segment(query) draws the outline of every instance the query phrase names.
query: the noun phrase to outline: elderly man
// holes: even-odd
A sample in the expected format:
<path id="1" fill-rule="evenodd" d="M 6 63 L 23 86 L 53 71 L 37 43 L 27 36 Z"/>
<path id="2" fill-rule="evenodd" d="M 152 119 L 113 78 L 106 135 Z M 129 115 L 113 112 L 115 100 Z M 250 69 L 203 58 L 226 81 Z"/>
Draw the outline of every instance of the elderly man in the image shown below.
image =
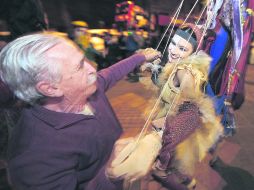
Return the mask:
<path id="1" fill-rule="evenodd" d="M 72 41 L 51 33 L 41 33 L 21 37 L 10 43 L 3 49 L 0 55 L 0 73 L 3 80 L 15 94 L 19 98 L 31 105 L 24 109 L 19 122 L 13 131 L 9 146 L 8 164 L 11 181 L 15 189 L 22 190 L 46 190 L 50 189 L 59 190 L 87 189 L 92 190 L 102 189 L 107 190 L 122 190 L 121 181 L 110 181 L 105 174 L 105 167 L 110 157 L 115 142 L 119 137 L 122 131 L 121 127 L 104 92 L 109 89 L 133 69 L 146 61 L 151 61 L 160 57 L 160 53 L 152 49 L 147 49 L 120 62 L 107 69 L 97 73 L 83 54 Z"/>

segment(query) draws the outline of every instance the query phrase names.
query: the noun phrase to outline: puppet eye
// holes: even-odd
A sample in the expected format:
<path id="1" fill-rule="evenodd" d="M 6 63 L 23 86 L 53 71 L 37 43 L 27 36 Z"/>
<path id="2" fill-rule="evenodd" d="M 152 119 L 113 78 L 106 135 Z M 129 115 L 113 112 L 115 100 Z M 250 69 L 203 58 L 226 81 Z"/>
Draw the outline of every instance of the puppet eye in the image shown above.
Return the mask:
<path id="1" fill-rule="evenodd" d="M 183 47 L 178 48 L 182 51 L 187 52 L 187 49 L 184 47 Z"/>

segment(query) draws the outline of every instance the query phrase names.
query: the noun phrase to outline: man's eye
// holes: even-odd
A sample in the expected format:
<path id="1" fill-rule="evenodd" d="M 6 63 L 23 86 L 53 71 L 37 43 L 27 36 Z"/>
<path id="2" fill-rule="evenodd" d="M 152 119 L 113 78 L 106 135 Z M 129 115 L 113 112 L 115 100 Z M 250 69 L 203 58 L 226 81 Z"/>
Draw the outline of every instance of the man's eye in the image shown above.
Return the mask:
<path id="1" fill-rule="evenodd" d="M 84 66 L 84 62 L 83 60 L 80 64 L 79 69 L 82 69 Z"/>
<path id="2" fill-rule="evenodd" d="M 78 70 L 82 69 L 84 66 L 85 59 L 83 58 L 80 62 L 78 68 Z"/>

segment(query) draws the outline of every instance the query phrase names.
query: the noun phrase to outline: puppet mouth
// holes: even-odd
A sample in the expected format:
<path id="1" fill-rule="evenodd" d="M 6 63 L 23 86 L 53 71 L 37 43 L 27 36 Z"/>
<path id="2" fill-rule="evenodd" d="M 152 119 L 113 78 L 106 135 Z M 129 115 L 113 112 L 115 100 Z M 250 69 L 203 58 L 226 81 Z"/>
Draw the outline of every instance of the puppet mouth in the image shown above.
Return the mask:
<path id="1" fill-rule="evenodd" d="M 168 61 L 171 62 L 173 61 L 171 60 L 176 60 L 180 57 L 178 56 L 174 56 L 176 55 L 169 54 L 168 57 Z"/>

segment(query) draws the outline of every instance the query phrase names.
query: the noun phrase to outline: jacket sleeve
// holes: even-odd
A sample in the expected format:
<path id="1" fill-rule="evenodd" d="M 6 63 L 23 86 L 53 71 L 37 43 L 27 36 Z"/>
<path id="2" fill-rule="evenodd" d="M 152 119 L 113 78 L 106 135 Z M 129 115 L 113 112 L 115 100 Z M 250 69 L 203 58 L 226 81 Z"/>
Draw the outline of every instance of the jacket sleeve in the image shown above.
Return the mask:
<path id="1" fill-rule="evenodd" d="M 84 190 L 102 190 L 106 189 L 115 190 L 121 190 L 123 185 L 122 182 L 122 180 L 111 181 L 105 174 L 105 167 L 106 169 L 105 165 L 104 167 L 100 169 L 96 176 L 91 180 L 85 188 Z"/>
<path id="2" fill-rule="evenodd" d="M 98 80 L 100 87 L 102 87 L 103 90 L 106 91 L 110 88 L 116 84 L 116 82 L 120 80 L 135 68 L 140 65 L 141 65 L 141 63 L 145 62 L 145 58 L 144 55 L 139 54 L 135 54 L 135 55 L 129 57 L 117 63 L 106 69 L 102 70 L 99 72 L 98 73 Z"/>

